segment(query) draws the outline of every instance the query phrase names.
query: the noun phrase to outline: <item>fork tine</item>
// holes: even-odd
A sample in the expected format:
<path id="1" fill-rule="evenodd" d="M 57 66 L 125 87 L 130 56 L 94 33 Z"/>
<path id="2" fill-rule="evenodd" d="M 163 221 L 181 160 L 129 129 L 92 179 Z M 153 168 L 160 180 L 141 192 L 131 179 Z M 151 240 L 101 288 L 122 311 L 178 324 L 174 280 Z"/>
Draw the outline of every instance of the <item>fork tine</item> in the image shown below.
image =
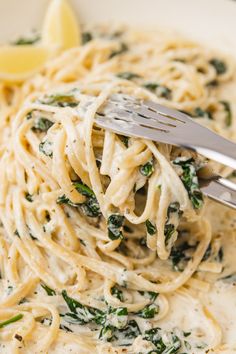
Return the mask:
<path id="1" fill-rule="evenodd" d="M 113 130 L 123 135 L 134 136 L 168 144 L 179 146 L 195 151 L 209 158 L 222 163 L 236 169 L 236 145 L 196 122 L 186 114 L 163 106 L 151 101 L 144 101 L 122 94 L 113 94 L 101 108 L 100 115 L 103 113 L 103 119 L 97 115 L 97 124 L 108 129 Z"/>
<path id="2" fill-rule="evenodd" d="M 111 130 L 119 134 L 134 137 L 141 137 L 142 139 L 146 139 L 169 144 L 170 134 L 173 140 L 174 136 L 165 129 L 157 128 L 151 128 L 144 126 L 140 129 L 140 126 L 126 120 L 123 120 L 119 118 L 117 119 L 109 117 L 96 115 L 96 119 L 95 122 L 101 127 L 106 129 Z M 141 135 L 140 133 L 141 130 Z"/>
<path id="3" fill-rule="evenodd" d="M 118 107 L 122 108 L 131 112 L 134 112 L 147 118 L 151 118 L 155 120 L 163 121 L 161 124 L 173 125 L 173 127 L 184 124 L 188 119 L 188 122 L 192 122 L 190 118 L 182 113 L 176 114 L 179 112 L 162 106 L 158 104 L 153 105 L 151 101 L 139 101 L 131 97 L 124 95 L 115 94 L 111 96 L 110 102 Z"/>
<path id="4" fill-rule="evenodd" d="M 108 117 L 113 118 L 119 118 L 128 122 L 132 122 L 133 124 L 145 126 L 158 129 L 168 130 L 168 128 L 177 126 L 172 123 L 169 123 L 165 121 L 162 116 L 157 113 L 155 113 L 155 120 L 154 118 L 145 116 L 135 112 L 135 109 L 133 112 L 124 110 L 123 108 L 116 108 L 115 106 L 113 109 L 111 104 L 110 104 L 108 109 L 104 109 L 103 113 Z"/>
<path id="5" fill-rule="evenodd" d="M 176 128 L 179 121 L 181 125 L 184 122 L 174 118 L 165 116 L 155 111 L 151 110 L 144 106 L 140 106 L 140 104 L 114 101 L 109 101 L 104 108 L 104 113 L 109 114 L 112 112 L 118 113 L 119 117 L 124 116 L 128 116 L 128 112 L 132 114 L 131 119 L 142 124 L 148 124 L 148 126 L 164 128 L 162 127 L 164 126 Z M 161 127 L 158 124 L 158 123 L 164 125 Z M 139 119 L 142 117 L 144 119 Z"/>
<path id="6" fill-rule="evenodd" d="M 142 103 L 147 107 L 153 109 L 154 111 L 167 117 L 171 117 L 171 118 L 181 122 L 183 123 L 187 122 L 189 123 L 193 123 L 192 119 L 187 115 L 177 110 L 175 110 L 159 104 L 158 103 L 147 100 L 146 100 Z"/>

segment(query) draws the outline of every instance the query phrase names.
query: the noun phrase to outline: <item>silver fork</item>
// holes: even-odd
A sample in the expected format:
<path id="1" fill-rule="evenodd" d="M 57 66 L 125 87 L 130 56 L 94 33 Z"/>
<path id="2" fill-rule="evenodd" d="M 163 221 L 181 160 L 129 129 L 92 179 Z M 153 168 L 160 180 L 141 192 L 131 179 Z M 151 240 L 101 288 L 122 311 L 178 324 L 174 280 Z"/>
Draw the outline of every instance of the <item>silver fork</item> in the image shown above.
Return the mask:
<path id="1" fill-rule="evenodd" d="M 236 170 L 236 144 L 229 141 L 196 122 L 186 114 L 176 110 L 168 108 L 154 102 L 145 100 L 138 100 L 130 96 L 119 94 L 112 94 L 96 115 L 96 124 L 101 127 L 123 135 L 143 138 L 159 142 L 182 147 L 196 152 L 204 156 L 220 163 L 228 166 Z M 219 176 L 213 176 L 207 179 L 199 179 L 201 189 L 205 195 L 217 201 L 236 209 L 236 185 L 230 181 Z"/>

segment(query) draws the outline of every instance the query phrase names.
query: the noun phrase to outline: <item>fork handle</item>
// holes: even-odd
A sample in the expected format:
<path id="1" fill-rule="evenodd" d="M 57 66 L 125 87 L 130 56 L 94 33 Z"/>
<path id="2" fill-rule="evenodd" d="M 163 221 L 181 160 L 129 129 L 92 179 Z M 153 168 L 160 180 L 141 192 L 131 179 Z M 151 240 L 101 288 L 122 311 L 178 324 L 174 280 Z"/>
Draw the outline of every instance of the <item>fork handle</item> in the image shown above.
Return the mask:
<path id="1" fill-rule="evenodd" d="M 199 143 L 199 137 L 195 145 L 193 142 L 193 148 L 200 154 L 206 156 L 206 157 L 223 164 L 228 166 L 236 170 L 236 144 L 224 138 L 213 132 L 208 129 L 207 130 L 203 129 L 201 137 L 201 143 Z"/>
<path id="2" fill-rule="evenodd" d="M 200 179 L 200 187 L 203 193 L 208 197 L 216 201 L 224 204 L 234 209 L 236 209 L 236 184 L 226 179 L 219 176 L 215 178 L 207 181 L 203 180 Z"/>

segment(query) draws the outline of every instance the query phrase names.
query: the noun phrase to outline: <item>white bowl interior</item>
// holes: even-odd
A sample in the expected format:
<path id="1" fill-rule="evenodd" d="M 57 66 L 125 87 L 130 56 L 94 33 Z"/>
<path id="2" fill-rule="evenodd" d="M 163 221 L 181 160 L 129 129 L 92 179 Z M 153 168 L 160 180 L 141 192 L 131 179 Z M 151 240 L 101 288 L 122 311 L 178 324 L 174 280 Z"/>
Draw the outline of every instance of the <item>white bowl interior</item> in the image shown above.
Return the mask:
<path id="1" fill-rule="evenodd" d="M 236 2 L 229 0 L 70 0 L 81 22 L 97 23 L 104 22 L 127 23 L 133 25 L 145 27 L 158 27 L 172 29 L 182 32 L 187 36 L 198 41 L 204 42 L 214 48 L 229 52 L 236 56 Z M 40 27 L 49 0 L 0 0 L 0 42 L 2 43 L 20 34 L 23 34 L 31 29 Z"/>

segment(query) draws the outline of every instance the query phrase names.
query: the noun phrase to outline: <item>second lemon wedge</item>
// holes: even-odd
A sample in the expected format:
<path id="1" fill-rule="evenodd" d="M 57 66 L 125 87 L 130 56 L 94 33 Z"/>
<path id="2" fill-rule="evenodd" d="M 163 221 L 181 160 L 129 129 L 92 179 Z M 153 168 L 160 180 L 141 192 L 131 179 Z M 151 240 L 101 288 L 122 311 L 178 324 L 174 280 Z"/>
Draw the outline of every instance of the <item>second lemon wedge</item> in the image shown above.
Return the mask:
<path id="1" fill-rule="evenodd" d="M 50 52 L 47 47 L 41 46 L 37 46 L 23 45 L 19 46 L 15 45 L 16 46 L 2 46 L 0 49 L 0 80 L 12 82 L 19 82 L 24 80 L 39 70 L 50 57 Z"/>
<path id="2" fill-rule="evenodd" d="M 42 42 L 46 45 L 57 45 L 61 49 L 67 49 L 76 46 L 80 45 L 80 32 L 78 22 L 71 8 L 66 0 L 52 0 L 47 11 L 43 26 L 42 33 Z"/>

